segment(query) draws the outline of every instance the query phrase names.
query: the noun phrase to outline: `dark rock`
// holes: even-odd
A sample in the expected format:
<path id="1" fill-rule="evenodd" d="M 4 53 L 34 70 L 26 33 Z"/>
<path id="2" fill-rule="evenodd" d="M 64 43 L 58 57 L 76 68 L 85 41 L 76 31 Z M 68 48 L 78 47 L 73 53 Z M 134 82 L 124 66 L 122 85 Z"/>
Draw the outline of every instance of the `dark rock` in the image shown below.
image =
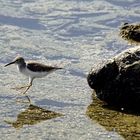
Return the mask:
<path id="1" fill-rule="evenodd" d="M 91 88 L 94 89 L 98 98 L 108 103 L 109 104 L 122 107 L 126 107 L 138 109 L 140 110 L 139 105 L 140 107 L 140 47 L 136 47 L 127 50 L 118 55 L 107 62 L 101 66 L 95 69 L 93 68 L 89 74 L 87 78 L 88 83 Z"/>

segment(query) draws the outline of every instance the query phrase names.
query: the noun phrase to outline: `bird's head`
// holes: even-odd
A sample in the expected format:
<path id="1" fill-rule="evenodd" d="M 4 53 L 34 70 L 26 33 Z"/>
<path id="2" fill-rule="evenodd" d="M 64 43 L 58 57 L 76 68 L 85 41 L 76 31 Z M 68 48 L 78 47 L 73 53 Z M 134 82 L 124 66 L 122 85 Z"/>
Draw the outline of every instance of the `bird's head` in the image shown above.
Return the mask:
<path id="1" fill-rule="evenodd" d="M 12 64 L 15 64 L 19 65 L 25 63 L 24 58 L 22 57 L 16 57 L 13 61 L 5 65 L 5 67 Z"/>

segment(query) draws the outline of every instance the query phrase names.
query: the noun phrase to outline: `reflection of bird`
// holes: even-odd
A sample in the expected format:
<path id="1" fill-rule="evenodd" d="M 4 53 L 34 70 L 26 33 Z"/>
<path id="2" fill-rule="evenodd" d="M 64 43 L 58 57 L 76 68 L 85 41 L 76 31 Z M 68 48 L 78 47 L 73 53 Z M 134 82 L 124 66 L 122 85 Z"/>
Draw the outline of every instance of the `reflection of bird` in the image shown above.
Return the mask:
<path id="1" fill-rule="evenodd" d="M 16 121 L 12 121 L 6 120 L 4 121 L 8 124 L 13 124 L 11 125 L 15 128 L 22 128 L 24 124 L 25 125 L 34 125 L 44 120 L 46 120 L 62 116 L 62 114 L 58 113 L 48 110 L 46 110 L 42 108 L 35 105 L 30 104 L 28 108 L 24 111 L 17 115 L 17 119 Z"/>
<path id="2" fill-rule="evenodd" d="M 25 94 L 27 92 L 32 85 L 33 80 L 36 78 L 41 78 L 56 70 L 61 69 L 62 69 L 62 68 L 50 66 L 44 65 L 40 63 L 32 62 L 30 62 L 26 63 L 23 57 L 16 57 L 13 61 L 5 65 L 5 67 L 12 64 L 17 64 L 18 70 L 23 74 L 29 77 L 29 85 L 24 86 L 15 88 L 15 89 L 19 90 L 20 89 L 26 88 L 24 92 L 22 93 Z"/>

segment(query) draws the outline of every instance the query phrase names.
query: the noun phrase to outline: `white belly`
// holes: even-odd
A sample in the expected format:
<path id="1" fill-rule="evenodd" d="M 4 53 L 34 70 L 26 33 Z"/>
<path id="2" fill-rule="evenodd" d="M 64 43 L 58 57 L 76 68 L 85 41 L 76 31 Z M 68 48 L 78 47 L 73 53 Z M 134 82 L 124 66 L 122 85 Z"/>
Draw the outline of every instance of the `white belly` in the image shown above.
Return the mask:
<path id="1" fill-rule="evenodd" d="M 21 73 L 29 77 L 36 78 L 41 78 L 49 74 L 48 72 L 35 72 L 28 70 L 30 69 L 24 68 L 26 69 L 20 70 Z"/>

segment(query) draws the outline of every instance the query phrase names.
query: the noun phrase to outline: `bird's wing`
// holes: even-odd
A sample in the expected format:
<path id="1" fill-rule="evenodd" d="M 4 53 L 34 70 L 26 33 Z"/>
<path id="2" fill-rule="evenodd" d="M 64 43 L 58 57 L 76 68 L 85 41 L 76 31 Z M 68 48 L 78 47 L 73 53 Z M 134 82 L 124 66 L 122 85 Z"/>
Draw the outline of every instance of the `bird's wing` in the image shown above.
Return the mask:
<path id="1" fill-rule="evenodd" d="M 44 71 L 48 72 L 59 69 L 63 69 L 61 68 L 50 66 L 45 65 L 38 63 L 31 62 L 27 64 L 27 68 L 32 71 L 37 72 L 46 72 Z"/>

